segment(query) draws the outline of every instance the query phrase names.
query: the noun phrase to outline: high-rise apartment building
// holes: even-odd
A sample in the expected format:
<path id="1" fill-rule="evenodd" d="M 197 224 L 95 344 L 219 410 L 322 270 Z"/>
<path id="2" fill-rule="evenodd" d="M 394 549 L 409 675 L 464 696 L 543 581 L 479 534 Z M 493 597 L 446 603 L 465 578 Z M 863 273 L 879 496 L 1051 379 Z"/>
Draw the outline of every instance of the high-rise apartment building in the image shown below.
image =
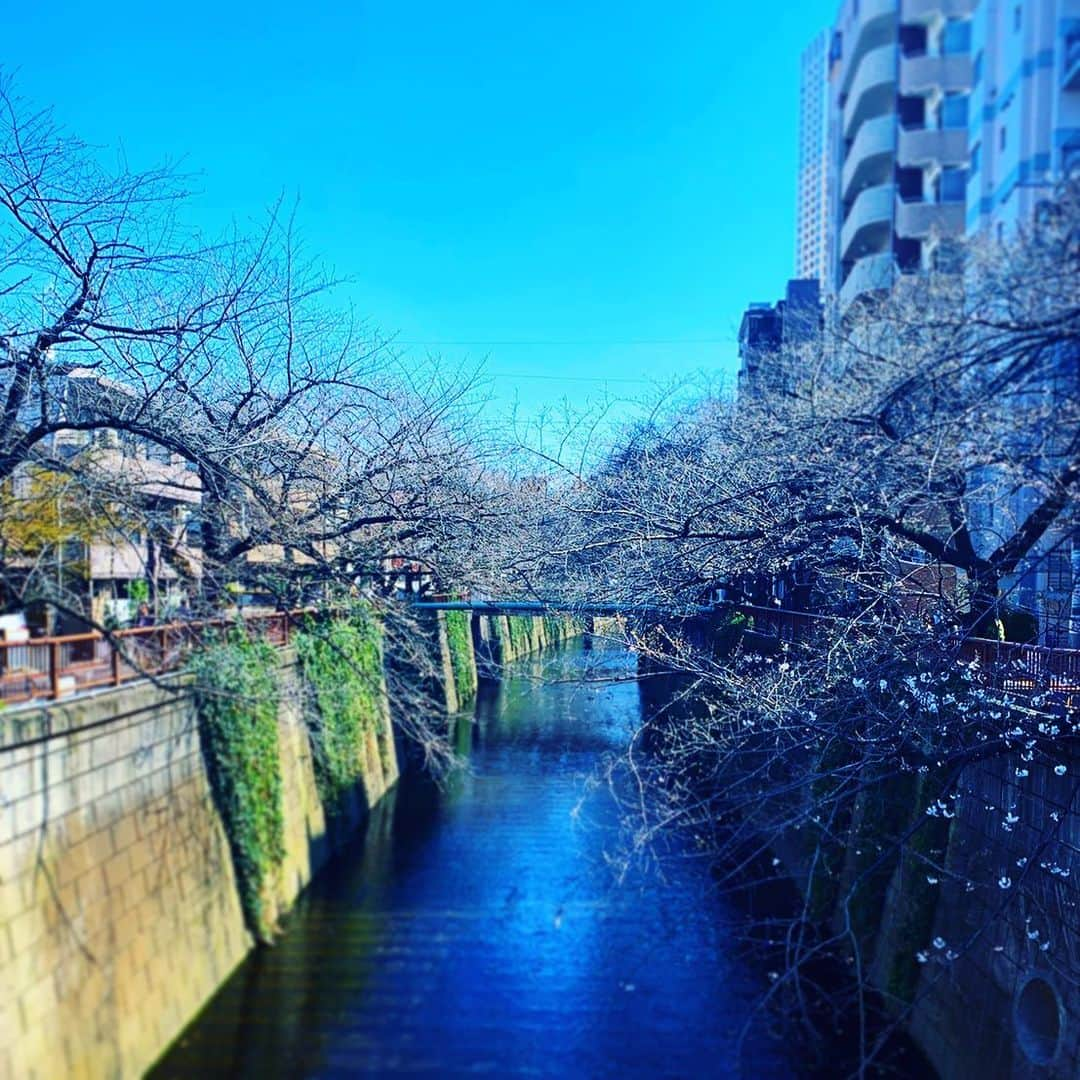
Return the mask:
<path id="1" fill-rule="evenodd" d="M 825 289 L 828 279 L 828 187 L 830 179 L 828 141 L 829 98 L 828 85 L 828 59 L 831 31 L 825 30 L 818 35 L 802 53 L 800 68 L 800 102 L 795 274 L 798 279 L 816 279 Z"/>
<path id="2" fill-rule="evenodd" d="M 1080 0 L 981 0 L 973 16 L 971 50 L 973 68 L 969 134 L 970 170 L 967 193 L 966 226 L 970 234 L 989 228 L 1003 240 L 1019 223 L 1030 219 L 1041 199 L 1047 198 L 1060 176 L 1080 167 Z"/>
<path id="3" fill-rule="evenodd" d="M 828 185 L 829 283 L 844 308 L 866 292 L 891 286 L 897 273 L 910 272 L 932 265 L 941 242 L 963 232 L 966 188 L 968 101 L 972 81 L 971 18 L 977 0 L 844 0 L 833 31 L 829 53 L 829 146 L 831 179 Z"/>
<path id="4" fill-rule="evenodd" d="M 1029 222 L 1061 177 L 1080 168 L 1080 0 L 844 0 L 831 35 L 826 61 L 828 83 L 825 182 L 826 290 L 838 296 L 842 310 L 866 293 L 889 287 L 899 274 L 933 267 L 948 255 L 948 238 L 981 233 L 1006 241 L 1020 223 Z M 1037 615 L 1043 643 L 1080 645 L 1080 545 L 1075 550 L 1060 531 L 1052 530 L 1004 587 L 1012 605 Z M 1036 495 L 1026 489 L 987 496 L 978 512 L 988 544 L 1030 514 Z M 816 38 L 803 57 L 802 137 L 807 143 L 807 72 L 820 47 Z M 1062 354 L 1059 377 L 1075 380 L 1080 359 Z M 802 242 L 803 190 L 800 185 L 800 246 Z"/>
<path id="5" fill-rule="evenodd" d="M 988 234 L 992 239 L 1008 241 L 1018 226 L 1029 222 L 1062 177 L 1080 168 L 1080 0 L 980 0 L 973 17 L 971 49 L 973 72 L 969 133 L 970 164 L 966 205 L 966 229 L 969 235 Z M 1037 620 L 1042 644 L 1080 646 L 1080 550 L 1067 529 L 1050 529 L 1003 586 L 1010 606 L 1034 614 Z M 1038 497 L 1029 489 L 1016 490 L 1004 476 L 1000 491 L 988 498 L 980 509 L 984 524 L 978 547 L 993 548 L 996 539 L 1016 528 L 1034 509 Z M 1052 399 L 1058 379 L 1075 381 L 1080 360 L 1063 348 L 1056 372 L 1043 391 Z"/>

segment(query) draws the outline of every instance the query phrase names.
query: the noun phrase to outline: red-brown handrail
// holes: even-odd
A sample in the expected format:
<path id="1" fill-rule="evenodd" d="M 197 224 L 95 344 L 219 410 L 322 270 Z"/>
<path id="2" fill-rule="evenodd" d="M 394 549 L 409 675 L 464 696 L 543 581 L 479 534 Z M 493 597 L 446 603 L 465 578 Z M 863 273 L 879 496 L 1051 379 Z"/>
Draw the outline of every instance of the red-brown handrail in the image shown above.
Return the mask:
<path id="1" fill-rule="evenodd" d="M 235 618 L 220 617 L 123 629 L 107 634 L 95 631 L 16 641 L 0 641 L 0 703 L 11 704 L 40 699 L 56 699 L 72 693 L 121 683 L 149 675 L 163 674 L 177 669 L 193 645 L 204 640 L 208 633 L 236 626 Z M 290 643 L 290 624 L 301 618 L 316 614 L 316 609 L 308 608 L 290 611 L 243 615 L 243 622 L 249 633 L 282 648 Z"/>
<path id="2" fill-rule="evenodd" d="M 1056 648 L 1014 642 L 968 637 L 958 641 L 957 659 L 962 662 L 977 665 L 983 679 L 1004 690 L 1035 692 L 1049 690 L 1076 693 L 1080 692 L 1080 650 Z M 848 621 L 841 616 L 796 611 L 753 605 L 739 605 L 738 610 L 755 619 L 755 628 L 773 632 L 782 640 L 795 642 L 807 636 L 815 625 Z"/>

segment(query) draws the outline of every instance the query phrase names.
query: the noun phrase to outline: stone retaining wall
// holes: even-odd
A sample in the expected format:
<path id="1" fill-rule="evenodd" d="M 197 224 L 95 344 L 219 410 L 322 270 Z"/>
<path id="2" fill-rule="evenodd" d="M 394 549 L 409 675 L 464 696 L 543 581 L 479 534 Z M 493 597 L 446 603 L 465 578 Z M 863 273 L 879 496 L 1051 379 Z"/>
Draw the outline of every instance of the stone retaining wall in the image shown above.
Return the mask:
<path id="1" fill-rule="evenodd" d="M 227 839 L 211 793 L 200 742 L 198 721 L 185 676 L 176 676 L 157 686 L 144 682 L 36 709 L 0 715 L 0 986 L 0 1077 L 130 1077 L 143 1073 L 180 1032 L 254 944 L 244 925 Z M 286 855 L 275 885 L 278 913 L 284 912 L 349 831 L 397 779 L 397 759 L 389 726 L 367 737 L 364 778 L 341 822 L 330 834 L 316 784 L 309 740 L 302 713 L 294 653 L 282 653 L 279 749 L 282 768 Z"/>
<path id="2" fill-rule="evenodd" d="M 968 767 L 962 774 L 933 928 L 933 936 L 942 946 L 929 943 L 911 1029 L 942 1077 L 977 1075 L 982 1080 L 1072 1080 L 1080 1074 L 1080 753 L 1074 747 L 1060 753 L 1061 776 L 1046 764 L 1022 763 L 1017 755 L 999 755 Z M 942 956 L 948 949 L 960 954 L 953 962 Z"/>

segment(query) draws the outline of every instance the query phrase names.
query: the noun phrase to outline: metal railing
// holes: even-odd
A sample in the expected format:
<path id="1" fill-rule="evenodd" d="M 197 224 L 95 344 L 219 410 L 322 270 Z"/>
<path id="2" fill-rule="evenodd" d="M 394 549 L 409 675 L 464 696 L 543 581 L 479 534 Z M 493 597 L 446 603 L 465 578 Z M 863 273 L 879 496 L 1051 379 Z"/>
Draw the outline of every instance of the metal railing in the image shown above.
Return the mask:
<path id="1" fill-rule="evenodd" d="M 968 637 L 957 640 L 956 656 L 957 662 L 973 665 L 981 683 L 1004 691 L 1032 693 L 1053 692 L 1073 695 L 1080 693 L 1080 650 L 1057 648 L 997 640 Z M 826 623 L 844 621 L 840 617 L 750 605 L 740 605 L 738 610 L 754 618 L 754 630 L 791 643 L 809 640 L 816 629 Z M 857 620 L 851 625 L 857 629 Z"/>
<path id="2" fill-rule="evenodd" d="M 206 620 L 189 621 L 120 630 L 107 634 L 94 632 L 0 643 L 0 703 L 13 704 L 39 699 L 57 700 L 69 694 L 122 683 L 151 675 L 165 674 L 180 669 L 193 647 L 238 625 L 236 619 L 224 617 Z M 292 626 L 301 618 L 315 614 L 314 609 L 301 609 L 292 611 L 245 615 L 241 622 L 250 636 L 282 648 L 289 643 Z"/>
<path id="3" fill-rule="evenodd" d="M 57 700 L 67 695 L 177 671 L 195 646 L 238 625 L 236 618 L 220 618 L 121 630 L 106 634 L 95 632 L 0 643 L 0 703 L 12 704 L 35 700 Z M 1080 651 L 967 637 L 957 642 L 957 660 L 975 666 L 981 682 L 1006 691 L 1080 693 Z M 739 605 L 738 610 L 754 618 L 754 631 L 791 643 L 809 640 L 821 625 L 844 620 L 835 616 L 752 605 Z M 249 636 L 282 648 L 289 645 L 293 628 L 303 619 L 319 614 L 313 608 L 247 615 L 241 621 Z M 553 607 L 550 601 L 484 602 L 437 600 L 412 604 L 420 609 L 469 610 L 479 613 L 541 614 Z M 576 613 L 657 615 L 657 609 L 646 605 L 596 604 L 566 609 Z M 694 605 L 694 609 L 680 614 L 705 614 L 716 609 L 711 605 Z"/>

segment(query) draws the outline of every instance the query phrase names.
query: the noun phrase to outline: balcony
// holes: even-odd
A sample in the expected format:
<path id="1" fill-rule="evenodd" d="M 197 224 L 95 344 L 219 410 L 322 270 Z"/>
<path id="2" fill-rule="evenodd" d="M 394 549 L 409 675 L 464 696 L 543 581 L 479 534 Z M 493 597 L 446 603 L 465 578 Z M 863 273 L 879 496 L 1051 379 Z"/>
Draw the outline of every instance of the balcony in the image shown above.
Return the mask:
<path id="1" fill-rule="evenodd" d="M 853 82 L 844 110 L 844 134 L 846 138 L 854 138 L 860 125 L 866 120 L 893 111 L 895 102 L 896 67 L 897 51 L 895 44 L 887 44 L 871 51 L 864 57 Z"/>
<path id="2" fill-rule="evenodd" d="M 839 293 L 840 308 L 847 309 L 860 295 L 890 288 L 896 277 L 896 270 L 892 251 L 886 251 L 860 259 L 854 264 L 843 283 Z"/>
<path id="3" fill-rule="evenodd" d="M 840 92 L 850 96 L 851 86 L 863 59 L 869 52 L 895 41 L 898 5 L 897 0 L 864 0 L 857 23 L 853 31 L 845 31 L 845 52 L 840 83 Z"/>
<path id="4" fill-rule="evenodd" d="M 896 193 L 895 184 L 887 183 L 865 189 L 858 195 L 845 218 L 841 233 L 841 257 L 844 262 L 880 250 L 890 242 Z"/>
<path id="5" fill-rule="evenodd" d="M 910 239 L 923 239 L 932 235 L 947 236 L 963 235 L 965 219 L 965 203 L 961 201 L 937 203 L 927 202 L 906 202 L 898 199 L 896 206 L 896 231 L 898 236 Z"/>
<path id="6" fill-rule="evenodd" d="M 869 120 L 860 127 L 854 142 L 848 152 L 842 171 L 842 197 L 848 199 L 859 189 L 886 181 L 892 173 L 892 157 L 895 147 L 895 117 L 891 114 L 885 114 Z"/>
<path id="7" fill-rule="evenodd" d="M 899 130 L 897 160 L 900 167 L 919 167 L 934 163 L 945 165 L 961 165 L 966 163 L 968 158 L 968 136 L 966 128 L 942 129 L 908 129 Z"/>
<path id="8" fill-rule="evenodd" d="M 976 6 L 976 0 L 901 0 L 902 22 L 926 24 L 942 19 L 966 17 L 972 15 Z"/>
<path id="9" fill-rule="evenodd" d="M 925 55 L 900 57 L 900 92 L 904 95 L 926 96 L 935 91 L 944 93 L 969 91 L 972 83 L 972 61 L 968 55 L 957 54 L 938 56 Z"/>
<path id="10" fill-rule="evenodd" d="M 1080 90 L 1080 33 L 1072 33 L 1065 41 L 1063 60 L 1063 89 L 1068 90 Z"/>

